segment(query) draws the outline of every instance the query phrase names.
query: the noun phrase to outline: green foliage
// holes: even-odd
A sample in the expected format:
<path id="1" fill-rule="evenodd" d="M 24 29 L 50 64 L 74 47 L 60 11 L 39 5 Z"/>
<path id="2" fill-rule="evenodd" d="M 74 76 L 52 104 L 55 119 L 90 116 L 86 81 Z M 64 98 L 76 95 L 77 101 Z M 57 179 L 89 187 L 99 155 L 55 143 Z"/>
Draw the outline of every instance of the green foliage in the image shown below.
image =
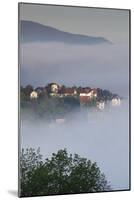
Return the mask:
<path id="1" fill-rule="evenodd" d="M 95 107 L 96 105 L 97 99 L 95 98 L 90 99 L 87 103 L 86 101 L 85 106 L 90 107 Z"/>
<path id="2" fill-rule="evenodd" d="M 22 189 L 21 193 L 24 194 L 25 194 L 25 196 L 29 195 L 29 191 L 28 193 L 27 189 L 30 190 L 27 187 L 27 183 L 29 182 L 31 177 L 34 172 L 34 170 L 35 170 L 42 166 L 43 162 L 42 161 L 42 155 L 40 153 L 40 148 L 36 149 L 38 150 L 36 152 L 33 148 L 25 149 L 27 150 L 22 149 L 20 160 L 20 166 L 21 172 L 20 170 L 21 186 L 21 191 Z"/>
<path id="3" fill-rule="evenodd" d="M 57 116 L 62 117 L 63 117 L 66 111 L 65 108 L 63 99 L 55 97 L 45 97 L 45 98 L 41 100 L 37 100 L 36 104 L 36 108 L 35 113 L 36 114 L 40 116 L 45 118 L 46 117 L 48 119 L 55 119 Z"/>
<path id="4" fill-rule="evenodd" d="M 79 101 L 79 100 L 73 97 L 65 97 L 61 98 L 57 97 L 50 97 L 46 95 L 46 96 L 39 98 L 36 100 L 24 100 L 22 97 L 21 102 L 21 107 L 22 111 L 24 111 L 29 110 L 27 111 L 36 115 L 34 116 L 42 117 L 47 120 L 55 119 L 59 117 L 60 118 L 65 117 L 65 115 L 73 111 L 79 107 L 80 106 Z"/>
<path id="5" fill-rule="evenodd" d="M 85 158 L 83 158 L 76 154 L 72 155 L 67 153 L 66 149 L 57 151 L 57 154 L 53 153 L 51 159 L 46 159 L 44 163 L 41 160 L 41 155 L 33 150 L 35 149 L 26 150 L 26 152 L 22 151 L 21 162 L 21 170 L 22 174 L 21 179 L 21 196 L 32 196 L 43 195 L 64 194 L 93 192 L 102 191 L 107 191 L 111 188 L 108 184 L 104 174 L 100 170 L 96 163 L 93 163 Z"/>

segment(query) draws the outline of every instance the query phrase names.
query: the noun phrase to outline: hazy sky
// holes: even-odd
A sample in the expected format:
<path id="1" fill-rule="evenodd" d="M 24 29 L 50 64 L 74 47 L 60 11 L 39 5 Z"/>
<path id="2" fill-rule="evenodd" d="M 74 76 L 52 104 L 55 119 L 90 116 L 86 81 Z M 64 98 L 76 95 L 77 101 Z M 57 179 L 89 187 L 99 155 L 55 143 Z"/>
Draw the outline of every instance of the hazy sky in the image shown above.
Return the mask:
<path id="1" fill-rule="evenodd" d="M 127 10 L 102 9 L 92 8 L 70 7 L 60 6 L 56 6 L 29 4 L 21 4 L 20 9 L 20 19 L 23 20 L 28 20 L 38 22 L 42 24 L 52 26 L 61 30 L 67 31 L 68 32 L 77 33 L 96 36 L 101 36 L 106 38 L 112 41 L 113 42 L 119 42 L 124 43 L 128 42 L 129 23 L 129 11 Z"/>

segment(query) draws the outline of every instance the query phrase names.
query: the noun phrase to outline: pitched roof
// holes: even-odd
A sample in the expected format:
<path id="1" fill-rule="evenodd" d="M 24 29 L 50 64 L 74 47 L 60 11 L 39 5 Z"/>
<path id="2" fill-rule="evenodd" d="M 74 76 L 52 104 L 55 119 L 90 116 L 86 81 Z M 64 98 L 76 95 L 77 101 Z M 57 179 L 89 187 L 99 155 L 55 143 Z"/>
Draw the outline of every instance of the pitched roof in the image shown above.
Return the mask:
<path id="1" fill-rule="evenodd" d="M 76 91 L 74 88 L 65 88 L 63 91 L 63 93 L 72 94 Z"/>
<path id="2" fill-rule="evenodd" d="M 91 92 L 91 88 L 82 88 L 78 91 L 81 93 L 87 93 Z"/>

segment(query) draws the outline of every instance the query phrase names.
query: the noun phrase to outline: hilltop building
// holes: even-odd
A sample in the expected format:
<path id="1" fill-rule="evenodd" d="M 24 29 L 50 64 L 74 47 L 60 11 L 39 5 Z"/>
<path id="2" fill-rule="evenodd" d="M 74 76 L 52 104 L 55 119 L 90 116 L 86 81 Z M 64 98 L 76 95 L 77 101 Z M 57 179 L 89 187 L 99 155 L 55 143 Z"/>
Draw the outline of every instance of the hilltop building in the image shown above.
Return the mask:
<path id="1" fill-rule="evenodd" d="M 121 102 L 121 100 L 118 96 L 114 96 L 111 101 L 113 107 L 114 106 L 120 106 Z"/>
<path id="2" fill-rule="evenodd" d="M 62 91 L 61 95 L 66 97 L 67 96 L 73 96 L 77 95 L 77 93 L 76 89 L 72 88 L 65 88 L 63 92 Z"/>
<path id="3" fill-rule="evenodd" d="M 60 87 L 57 83 L 51 83 L 48 85 L 50 96 L 59 96 L 56 94 L 58 94 Z"/>
<path id="4" fill-rule="evenodd" d="M 37 99 L 38 97 L 38 93 L 36 91 L 32 91 L 30 94 L 30 99 Z"/>
<path id="5" fill-rule="evenodd" d="M 103 110 L 105 107 L 105 101 L 101 100 L 102 101 L 97 101 L 96 106 L 97 104 L 97 108 L 100 110 Z"/>
<path id="6" fill-rule="evenodd" d="M 82 104 L 84 104 L 91 100 L 91 99 L 96 98 L 97 98 L 97 90 L 96 89 L 86 88 L 82 88 L 80 91 L 79 97 L 81 105 Z"/>

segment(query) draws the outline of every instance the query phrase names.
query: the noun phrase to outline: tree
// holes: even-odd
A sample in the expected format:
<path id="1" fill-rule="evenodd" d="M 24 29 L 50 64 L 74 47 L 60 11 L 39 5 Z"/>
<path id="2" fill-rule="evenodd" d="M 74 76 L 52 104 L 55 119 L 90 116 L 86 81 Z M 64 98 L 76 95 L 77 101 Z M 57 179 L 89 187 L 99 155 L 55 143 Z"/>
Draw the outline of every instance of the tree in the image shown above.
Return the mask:
<path id="1" fill-rule="evenodd" d="M 40 148 L 36 149 L 38 150 L 36 151 L 32 148 L 26 149 L 25 151 L 23 148 L 21 153 L 20 160 L 20 171 L 21 187 L 21 194 L 25 194 L 25 196 L 29 195 L 30 190 L 27 183 L 29 182 L 31 177 L 32 177 L 32 172 L 33 174 L 34 170 L 41 166 L 42 166 L 42 155 L 40 153 Z"/>
<path id="2" fill-rule="evenodd" d="M 62 150 L 58 150 L 57 154 L 53 153 L 51 159 L 46 159 L 44 163 L 38 160 L 40 154 L 38 153 L 37 158 L 34 151 L 28 155 L 29 150 L 25 155 L 23 151 L 23 161 L 21 166 L 21 170 L 25 171 L 25 175 L 21 179 L 21 196 L 29 196 L 46 195 L 61 194 L 82 193 L 102 191 L 107 191 L 111 189 L 104 175 L 100 170 L 96 163 L 97 162 L 93 163 L 89 160 L 85 158 L 80 157 L 78 154 L 74 154 L 74 156 L 68 154 L 66 149 Z"/>
<path id="3" fill-rule="evenodd" d="M 60 92 L 64 93 L 66 89 L 66 86 L 64 85 L 62 85 L 60 89 Z"/>
<path id="4" fill-rule="evenodd" d="M 24 89 L 25 96 L 26 94 L 28 97 L 33 90 L 34 89 L 32 85 L 27 85 Z"/>
<path id="5" fill-rule="evenodd" d="M 93 98 L 86 102 L 85 105 L 85 106 L 90 107 L 96 107 L 97 100 L 94 96 Z"/>

